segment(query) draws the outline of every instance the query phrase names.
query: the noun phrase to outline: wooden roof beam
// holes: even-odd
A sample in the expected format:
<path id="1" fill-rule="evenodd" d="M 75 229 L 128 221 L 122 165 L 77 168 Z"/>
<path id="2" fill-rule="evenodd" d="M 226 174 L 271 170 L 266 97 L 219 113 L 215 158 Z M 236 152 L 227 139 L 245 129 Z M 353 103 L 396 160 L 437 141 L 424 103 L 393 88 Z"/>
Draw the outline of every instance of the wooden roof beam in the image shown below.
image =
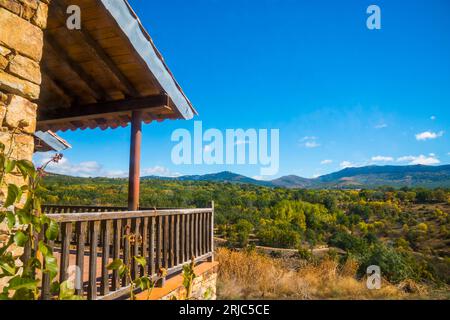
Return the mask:
<path id="1" fill-rule="evenodd" d="M 60 123 L 66 123 L 74 121 L 81 120 L 104 118 L 108 118 L 115 115 L 120 115 L 129 114 L 133 111 L 143 111 L 165 107 L 170 109 L 170 98 L 165 94 L 161 94 L 142 98 L 129 99 L 117 101 L 104 102 L 87 105 L 73 106 L 69 109 L 60 108 L 46 111 L 40 110 L 38 121 L 38 126 L 42 126 Z"/>
<path id="2" fill-rule="evenodd" d="M 85 28 L 70 30 L 71 34 L 75 35 L 81 41 L 83 41 L 90 50 L 91 55 L 92 54 L 102 61 L 114 77 L 118 83 L 120 83 L 124 90 L 125 89 L 127 95 L 132 97 L 136 97 L 140 96 L 139 92 L 135 88 L 133 84 L 128 80 L 110 57 L 106 54 L 104 50 L 90 34 L 86 30 Z M 65 12 L 65 6 L 69 5 L 66 0 L 62 0 L 60 1 L 53 1 L 51 4 L 53 11 L 57 16 L 58 20 L 65 25 L 65 21 L 66 17 Z"/>
<path id="3" fill-rule="evenodd" d="M 95 99 L 99 101 L 106 100 L 113 100 L 113 97 L 108 94 L 106 90 L 99 85 L 90 75 L 86 73 L 80 65 L 72 61 L 72 60 L 65 51 L 48 32 L 45 36 L 45 42 L 48 47 L 55 53 L 57 57 L 67 65 L 81 80 L 89 92 Z"/>
<path id="4" fill-rule="evenodd" d="M 52 76 L 45 66 L 42 66 L 41 68 L 42 80 L 43 78 L 42 83 L 48 83 L 52 88 L 55 93 L 69 105 L 71 105 L 76 99 L 76 97 L 72 94 L 70 90 L 64 86 L 64 84 L 60 82 Z"/>

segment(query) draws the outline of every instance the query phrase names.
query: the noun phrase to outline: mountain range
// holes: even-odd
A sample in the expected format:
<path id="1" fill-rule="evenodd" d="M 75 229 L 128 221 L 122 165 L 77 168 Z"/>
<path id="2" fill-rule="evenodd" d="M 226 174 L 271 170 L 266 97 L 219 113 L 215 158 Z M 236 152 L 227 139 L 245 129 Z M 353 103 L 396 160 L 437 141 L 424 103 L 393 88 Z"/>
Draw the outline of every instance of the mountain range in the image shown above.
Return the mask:
<path id="1" fill-rule="evenodd" d="M 258 185 L 272 187 L 299 188 L 309 188 L 313 189 L 330 188 L 344 188 L 348 189 L 371 188 L 382 186 L 402 187 L 406 186 L 411 187 L 425 187 L 429 188 L 442 187 L 450 187 L 450 165 L 434 166 L 415 165 L 413 166 L 369 166 L 353 168 L 347 168 L 333 173 L 310 179 L 293 175 L 285 176 L 269 181 L 258 180 L 228 171 L 221 172 L 213 174 L 199 175 L 189 175 L 177 177 L 166 177 L 152 176 L 142 177 L 144 179 L 172 180 L 177 181 L 201 181 L 222 182 Z"/>

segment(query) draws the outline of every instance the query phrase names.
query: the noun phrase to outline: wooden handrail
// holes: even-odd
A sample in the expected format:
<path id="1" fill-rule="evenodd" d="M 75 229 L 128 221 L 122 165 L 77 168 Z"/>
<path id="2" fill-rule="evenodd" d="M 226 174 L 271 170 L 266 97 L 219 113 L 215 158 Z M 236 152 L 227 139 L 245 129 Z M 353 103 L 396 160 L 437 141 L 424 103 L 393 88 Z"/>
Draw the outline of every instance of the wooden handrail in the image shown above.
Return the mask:
<path id="1" fill-rule="evenodd" d="M 166 216 L 177 215 L 189 214 L 202 213 L 211 213 L 213 209 L 211 208 L 202 208 L 198 209 L 179 209 L 143 211 L 128 211 L 106 212 L 96 212 L 76 213 L 72 213 L 52 214 L 48 216 L 55 221 L 61 223 L 65 222 L 96 221 L 123 219 L 141 218 L 148 217 Z"/>

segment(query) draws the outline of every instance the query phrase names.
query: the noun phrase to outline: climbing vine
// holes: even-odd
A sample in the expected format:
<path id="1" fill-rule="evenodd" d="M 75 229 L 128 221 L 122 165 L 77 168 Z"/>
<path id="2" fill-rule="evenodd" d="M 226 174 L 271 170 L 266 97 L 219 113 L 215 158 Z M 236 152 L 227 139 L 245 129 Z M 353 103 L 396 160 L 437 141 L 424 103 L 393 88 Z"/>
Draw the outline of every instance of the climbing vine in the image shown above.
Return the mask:
<path id="1" fill-rule="evenodd" d="M 52 296 L 58 299 L 82 299 L 75 295 L 74 290 L 67 282 L 60 283 L 55 279 L 58 271 L 57 261 L 50 246 L 45 243 L 56 240 L 59 230 L 59 225 L 42 212 L 40 193 L 44 190 L 41 183 L 47 167 L 50 163 L 58 163 L 62 158 L 62 154 L 57 154 L 42 166 L 36 169 L 31 161 L 13 158 L 15 139 L 17 135 L 22 133 L 22 129 L 26 126 L 26 122 L 20 122 L 18 127 L 12 130 L 7 143 L 8 147 L 0 141 L 0 224 L 4 225 L 6 236 L 0 243 L 0 300 L 38 300 L 42 295 L 40 284 L 42 279 L 42 275 L 47 275 L 50 279 Z M 8 176 L 20 175 L 24 182 L 20 185 L 13 183 L 8 183 Z"/>

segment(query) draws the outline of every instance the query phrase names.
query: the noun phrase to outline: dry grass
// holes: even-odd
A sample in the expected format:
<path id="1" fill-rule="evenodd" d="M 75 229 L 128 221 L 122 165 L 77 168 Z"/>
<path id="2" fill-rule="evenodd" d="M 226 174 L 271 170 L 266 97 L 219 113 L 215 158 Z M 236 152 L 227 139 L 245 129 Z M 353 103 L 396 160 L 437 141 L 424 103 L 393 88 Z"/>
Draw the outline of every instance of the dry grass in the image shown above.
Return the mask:
<path id="1" fill-rule="evenodd" d="M 402 289 L 385 282 L 380 290 L 368 290 L 365 280 L 356 280 L 357 262 L 349 261 L 342 267 L 335 260 L 327 259 L 317 262 L 307 263 L 297 271 L 289 270 L 280 259 L 274 259 L 255 252 L 237 252 L 222 248 L 217 251 L 217 256 L 220 263 L 218 286 L 218 298 L 223 299 L 398 299 L 407 298 L 408 294 Z M 410 282 L 408 288 L 414 287 Z"/>

